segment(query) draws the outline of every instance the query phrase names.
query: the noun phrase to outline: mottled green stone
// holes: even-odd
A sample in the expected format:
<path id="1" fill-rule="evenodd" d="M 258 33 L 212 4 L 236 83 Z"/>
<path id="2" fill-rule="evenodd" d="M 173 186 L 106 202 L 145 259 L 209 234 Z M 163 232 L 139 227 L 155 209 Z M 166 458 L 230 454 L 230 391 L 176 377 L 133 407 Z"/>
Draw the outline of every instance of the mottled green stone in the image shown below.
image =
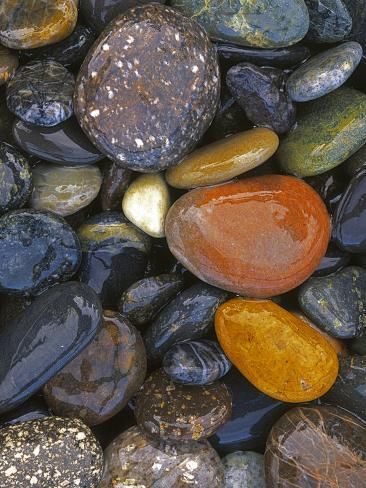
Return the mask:
<path id="1" fill-rule="evenodd" d="M 351 156 L 364 144 L 366 137 L 366 95 L 352 88 L 342 87 L 327 95 L 305 105 L 298 115 L 297 123 L 293 130 L 281 141 L 277 156 L 282 167 L 285 171 L 298 177 L 311 176 L 323 173 L 339 165 Z"/>

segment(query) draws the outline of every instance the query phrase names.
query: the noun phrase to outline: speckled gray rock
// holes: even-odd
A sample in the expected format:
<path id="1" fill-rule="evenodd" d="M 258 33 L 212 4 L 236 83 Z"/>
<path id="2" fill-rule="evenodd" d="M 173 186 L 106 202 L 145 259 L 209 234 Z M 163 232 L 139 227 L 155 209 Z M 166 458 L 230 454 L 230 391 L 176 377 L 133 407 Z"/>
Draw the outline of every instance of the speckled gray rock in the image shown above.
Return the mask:
<path id="1" fill-rule="evenodd" d="M 65 487 L 96 488 L 101 478 L 103 466 L 103 456 L 101 448 L 89 428 L 83 424 L 80 420 L 55 417 L 49 417 L 8 426 L 0 430 L 0 488 L 58 488 Z"/>
<path id="2" fill-rule="evenodd" d="M 225 456 L 222 460 L 224 467 L 224 488 L 266 488 L 264 468 L 264 456 L 258 453 L 249 451 L 236 451 Z"/>
<path id="3" fill-rule="evenodd" d="M 310 22 L 310 26 L 307 34 L 306 39 L 310 41 L 322 43 L 330 43 L 342 41 L 351 32 L 352 26 L 352 17 L 343 0 L 304 0 L 309 10 Z"/>

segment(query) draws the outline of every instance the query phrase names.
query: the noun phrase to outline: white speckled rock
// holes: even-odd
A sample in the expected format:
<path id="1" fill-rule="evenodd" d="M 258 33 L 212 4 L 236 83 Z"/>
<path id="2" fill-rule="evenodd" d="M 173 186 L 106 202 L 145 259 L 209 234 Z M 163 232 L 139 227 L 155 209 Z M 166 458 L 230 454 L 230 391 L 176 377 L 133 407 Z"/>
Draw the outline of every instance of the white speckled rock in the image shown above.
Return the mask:
<path id="1" fill-rule="evenodd" d="M 224 488 L 266 488 L 264 468 L 264 456 L 255 452 L 247 451 L 236 451 L 225 456 L 222 460 L 224 467 L 224 475 L 225 477 Z"/>

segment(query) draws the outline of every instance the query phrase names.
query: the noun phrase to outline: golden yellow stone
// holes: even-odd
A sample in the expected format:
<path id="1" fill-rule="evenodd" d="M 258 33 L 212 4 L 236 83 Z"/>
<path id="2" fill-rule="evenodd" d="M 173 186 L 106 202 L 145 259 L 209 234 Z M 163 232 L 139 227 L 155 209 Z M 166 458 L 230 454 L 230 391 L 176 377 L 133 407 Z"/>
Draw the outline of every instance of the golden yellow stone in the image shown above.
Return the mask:
<path id="1" fill-rule="evenodd" d="M 331 387 L 336 379 L 338 371 L 338 357 L 332 345 L 318 332 L 300 318 L 284 309 L 270 300 L 260 300 L 236 298 L 222 304 L 216 312 L 215 323 L 216 333 L 222 348 L 229 359 L 254 386 L 271 397 L 283 401 L 296 403 L 313 400 L 325 394 Z"/>
<path id="2" fill-rule="evenodd" d="M 186 189 L 215 184 L 227 181 L 258 166 L 270 158 L 277 150 L 279 143 L 278 136 L 272 130 L 265 128 L 255 128 L 229 137 L 218 141 L 198 149 L 186 157 L 176 166 L 169 169 L 166 173 L 167 182 L 172 186 L 176 188 Z"/>

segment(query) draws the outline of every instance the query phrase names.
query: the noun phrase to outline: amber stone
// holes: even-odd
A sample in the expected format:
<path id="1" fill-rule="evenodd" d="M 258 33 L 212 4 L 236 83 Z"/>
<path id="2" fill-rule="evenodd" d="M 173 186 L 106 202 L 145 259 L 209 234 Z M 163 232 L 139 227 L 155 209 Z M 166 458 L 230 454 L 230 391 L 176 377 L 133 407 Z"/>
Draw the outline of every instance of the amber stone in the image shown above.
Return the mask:
<path id="1" fill-rule="evenodd" d="M 5 84 L 8 80 L 15 72 L 19 64 L 18 57 L 15 53 L 0 45 L 0 85 Z"/>
<path id="2" fill-rule="evenodd" d="M 47 404 L 55 414 L 64 417 L 77 417 L 83 420 L 87 425 L 96 425 L 106 421 L 123 408 L 140 387 L 145 379 L 146 369 L 146 355 L 142 339 L 136 328 L 125 318 L 116 312 L 104 311 L 103 326 L 94 339 L 81 353 L 46 384 L 43 391 Z"/>
<path id="3" fill-rule="evenodd" d="M 168 169 L 166 176 L 167 182 L 173 187 L 185 189 L 225 182 L 260 165 L 272 156 L 278 148 L 279 140 L 275 132 L 265 128 L 256 128 L 229 137 L 215 142 L 211 144 L 198 149 L 185 158 L 175 167 Z"/>
<path id="4" fill-rule="evenodd" d="M 288 402 L 301 402 L 313 400 L 325 394 L 335 382 L 338 371 L 338 360 L 336 352 L 329 342 L 318 332 L 298 317 L 269 300 L 256 300 L 235 298 L 220 306 L 216 312 L 215 321 L 215 328 L 218 339 L 227 357 L 254 386 L 268 395 L 276 399 Z"/>
<path id="5" fill-rule="evenodd" d="M 364 488 L 366 478 L 366 426 L 354 416 L 339 407 L 297 407 L 286 413 L 274 426 L 267 441 L 265 456 L 266 483 L 268 487 L 275 488 Z"/>
<path id="6" fill-rule="evenodd" d="M 258 298 L 269 297 L 289 291 L 305 281 L 315 270 L 326 251 L 330 233 L 330 222 L 325 205 L 315 191 L 301 180 L 289 176 L 267 175 L 207 188 L 195 189 L 179 198 L 169 211 L 166 222 L 166 237 L 171 252 L 186 268 L 202 280 L 224 289 L 247 296 Z"/>

